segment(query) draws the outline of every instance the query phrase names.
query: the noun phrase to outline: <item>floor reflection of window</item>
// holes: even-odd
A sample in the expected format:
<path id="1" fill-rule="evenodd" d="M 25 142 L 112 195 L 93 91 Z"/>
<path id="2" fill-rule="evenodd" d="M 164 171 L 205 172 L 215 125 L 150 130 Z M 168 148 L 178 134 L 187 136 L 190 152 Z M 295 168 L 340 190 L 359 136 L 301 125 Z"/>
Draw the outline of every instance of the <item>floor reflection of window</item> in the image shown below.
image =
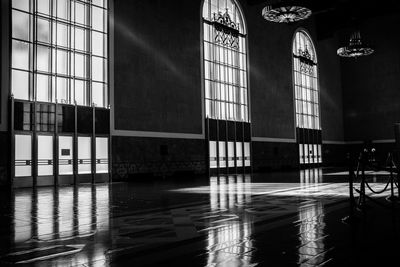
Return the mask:
<path id="1" fill-rule="evenodd" d="M 81 187 L 80 189 L 79 187 L 78 200 L 78 222 L 79 234 L 87 234 L 91 232 L 92 216 L 92 188 L 90 187 Z"/>
<path id="2" fill-rule="evenodd" d="M 54 189 L 47 189 L 39 192 L 37 198 L 37 233 L 38 239 L 43 240 L 49 240 L 53 238 L 54 232 L 54 224 L 55 220 L 54 207 Z"/>
<path id="3" fill-rule="evenodd" d="M 207 242 L 208 257 L 207 266 L 238 266 L 246 266 L 251 263 L 252 257 L 253 244 L 250 238 L 252 231 L 252 226 L 251 222 L 245 214 L 241 214 L 241 220 L 234 218 L 236 214 L 243 212 L 242 207 L 237 203 L 242 203 L 247 197 L 243 183 L 244 177 L 241 175 L 233 175 L 226 177 L 210 177 L 210 197 L 211 211 L 215 213 L 219 212 L 219 219 L 215 222 L 210 222 L 213 226 L 208 231 L 208 244 Z M 218 220 L 222 217 L 228 220 Z"/>
<path id="4" fill-rule="evenodd" d="M 109 225 L 109 186 L 107 185 L 101 185 L 96 187 L 96 208 L 97 210 L 96 215 L 97 229 L 100 233 L 106 231 L 108 231 Z"/>
<path id="5" fill-rule="evenodd" d="M 60 238 L 70 237 L 74 235 L 74 207 L 73 209 L 74 201 L 74 191 L 69 188 L 59 188 L 59 201 L 58 212 L 59 210 L 58 216 L 59 232 Z"/>
<path id="6" fill-rule="evenodd" d="M 41 188 L 37 190 L 17 190 L 13 193 L 14 205 L 13 213 L 14 221 L 12 234 L 15 238 L 9 248 L 22 247 L 28 248 L 46 244 L 57 245 L 84 244 L 86 248 L 82 251 L 71 256 L 57 258 L 58 265 L 78 266 L 85 265 L 89 263 L 93 266 L 104 266 L 106 259 L 106 251 L 109 247 L 110 242 L 109 229 L 110 214 L 109 209 L 110 205 L 109 184 L 101 184 L 103 185 L 72 187 L 61 187 L 57 189 Z M 92 243 L 95 237 L 96 242 Z M 56 253 L 63 253 L 61 250 Z"/>
<path id="7" fill-rule="evenodd" d="M 23 242 L 30 239 L 32 235 L 32 223 L 31 219 L 32 205 L 32 195 L 28 192 L 23 191 L 15 193 L 14 217 L 15 233 L 14 238 L 14 242 L 17 243 Z"/>
<path id="8" fill-rule="evenodd" d="M 301 186 L 306 186 L 311 183 L 322 183 L 323 181 L 322 169 L 320 168 L 311 168 L 313 169 L 308 169 L 300 170 L 300 182 Z"/>
<path id="9" fill-rule="evenodd" d="M 323 259 L 324 255 L 320 253 L 325 251 L 324 236 L 325 235 L 324 231 L 325 227 L 324 218 L 324 211 L 323 206 L 321 202 L 315 202 L 314 205 L 305 207 L 304 208 L 300 207 L 299 212 L 299 217 L 300 221 L 299 228 L 299 234 L 300 244 L 298 253 L 299 255 L 299 263 L 301 264 L 306 263 L 310 260 L 316 260 L 317 257 L 319 257 L 318 262 L 321 263 L 325 260 Z"/>

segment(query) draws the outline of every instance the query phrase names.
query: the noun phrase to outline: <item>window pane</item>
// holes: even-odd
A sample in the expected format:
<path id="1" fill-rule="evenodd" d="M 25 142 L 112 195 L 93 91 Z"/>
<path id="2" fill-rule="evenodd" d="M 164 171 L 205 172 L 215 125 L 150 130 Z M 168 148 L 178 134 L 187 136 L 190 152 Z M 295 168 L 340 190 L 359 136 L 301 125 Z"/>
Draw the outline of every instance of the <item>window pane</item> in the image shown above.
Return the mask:
<path id="1" fill-rule="evenodd" d="M 29 82 L 29 73 L 24 71 L 22 71 L 12 70 L 12 92 L 14 96 L 15 99 L 29 100 L 29 86 L 28 88 Z"/>
<path id="2" fill-rule="evenodd" d="M 92 9 L 92 28 L 99 31 L 104 31 L 104 13 L 103 9 L 96 7 L 93 6 Z"/>
<path id="3" fill-rule="evenodd" d="M 12 67 L 14 68 L 18 68 L 26 70 L 29 70 L 29 44 L 25 42 L 24 42 L 13 40 L 12 43 Z"/>
<path id="4" fill-rule="evenodd" d="M 86 56 L 82 54 L 76 53 L 75 55 L 74 66 L 75 76 L 85 78 L 86 76 Z"/>
<path id="5" fill-rule="evenodd" d="M 66 51 L 62 50 L 57 50 L 56 56 L 55 60 L 56 60 L 57 71 L 56 71 L 57 73 L 66 75 L 67 74 L 68 66 L 68 54 Z"/>
<path id="6" fill-rule="evenodd" d="M 104 34 L 93 31 L 92 32 L 92 52 L 94 55 L 103 56 L 104 56 Z"/>
<path id="7" fill-rule="evenodd" d="M 75 80 L 75 88 L 74 86 L 75 92 L 75 100 L 78 105 L 86 105 L 87 103 L 86 85 L 84 81 L 79 80 Z"/>
<path id="8" fill-rule="evenodd" d="M 66 104 L 70 103 L 70 100 L 68 92 L 69 92 L 68 88 L 68 79 L 59 77 L 56 78 L 57 96 L 57 102 L 59 103 Z"/>
<path id="9" fill-rule="evenodd" d="M 74 44 L 75 49 L 81 50 L 85 50 L 85 30 L 76 27 L 75 29 Z"/>
<path id="10" fill-rule="evenodd" d="M 96 5 L 103 7 L 104 7 L 104 3 L 105 5 L 104 0 L 93 0 L 93 4 Z"/>
<path id="11" fill-rule="evenodd" d="M 106 100 L 105 92 L 105 88 L 104 84 L 100 83 L 93 82 L 92 85 L 92 101 L 96 106 L 101 107 L 106 107 L 105 98 Z"/>
<path id="12" fill-rule="evenodd" d="M 219 167 L 223 168 L 226 167 L 226 155 L 225 142 L 219 142 Z"/>
<path id="13" fill-rule="evenodd" d="M 244 144 L 244 151 L 245 161 L 245 165 L 246 167 L 250 166 L 250 143 L 246 142 Z"/>
<path id="14" fill-rule="evenodd" d="M 210 163 L 210 168 L 217 168 L 217 142 L 213 141 L 209 141 L 209 156 L 210 160 L 209 165 Z"/>
<path id="15" fill-rule="evenodd" d="M 68 38 L 68 27 L 66 24 L 60 23 L 54 23 L 55 28 L 54 29 L 54 34 L 53 38 L 56 38 L 56 42 L 55 42 L 57 45 L 66 47 L 69 45 Z"/>
<path id="16" fill-rule="evenodd" d="M 59 174 L 62 175 L 72 175 L 73 173 L 73 160 L 72 162 L 73 156 L 73 138 L 70 136 L 59 136 Z"/>
<path id="17" fill-rule="evenodd" d="M 243 151 L 242 147 L 243 143 L 239 142 L 237 142 L 236 145 L 236 161 L 237 167 L 242 167 L 243 165 Z"/>
<path id="18" fill-rule="evenodd" d="M 36 77 L 36 82 L 37 86 L 36 87 L 37 101 L 48 102 L 52 101 L 51 100 L 50 89 L 49 85 L 50 83 L 50 76 L 46 75 L 37 74 Z"/>
<path id="19" fill-rule="evenodd" d="M 96 140 L 96 173 L 108 173 L 108 138 L 101 137 L 97 137 Z"/>
<path id="20" fill-rule="evenodd" d="M 38 138 L 38 175 L 41 176 L 53 175 L 53 137 L 51 136 L 43 136 L 39 135 Z"/>
<path id="21" fill-rule="evenodd" d="M 15 135 L 15 176 L 18 177 L 31 176 L 31 165 L 32 153 L 32 139 L 30 135 Z"/>
<path id="22" fill-rule="evenodd" d="M 23 10 L 29 12 L 29 0 L 13 0 L 12 3 L 12 7 L 15 8 Z"/>
<path id="23" fill-rule="evenodd" d="M 50 59 L 51 55 L 50 50 L 48 47 L 42 46 L 37 46 L 37 70 L 45 72 L 50 72 Z"/>
<path id="24" fill-rule="evenodd" d="M 74 17 L 75 22 L 82 24 L 85 24 L 86 22 L 86 5 L 81 3 L 76 2 L 75 5 L 75 15 L 74 13 L 75 19 Z"/>
<path id="25" fill-rule="evenodd" d="M 50 43 L 50 25 L 51 25 L 49 21 L 45 19 L 38 18 L 37 21 L 37 40 L 41 42 Z"/>
<path id="26" fill-rule="evenodd" d="M 38 12 L 43 13 L 48 15 L 50 10 L 49 0 L 37 0 L 37 8 Z"/>
<path id="27" fill-rule="evenodd" d="M 228 167 L 234 167 L 235 165 L 235 143 L 233 142 L 229 142 L 227 143 L 228 145 Z"/>
<path id="28" fill-rule="evenodd" d="M 57 0 L 57 4 L 54 4 L 54 8 L 53 13 L 56 13 L 58 17 L 59 18 L 67 20 L 69 16 L 68 15 L 68 9 L 69 1 L 67 0 Z"/>
<path id="29" fill-rule="evenodd" d="M 92 57 L 92 79 L 98 81 L 104 81 L 104 61 L 102 58 L 96 57 Z"/>
<path id="30" fill-rule="evenodd" d="M 30 15 L 29 15 L 25 13 L 13 10 L 12 15 L 12 37 L 24 40 L 30 40 L 29 35 L 29 26 Z"/>
<path id="31" fill-rule="evenodd" d="M 78 137 L 78 173 L 81 174 L 90 174 L 91 172 L 91 138 L 89 137 Z"/>

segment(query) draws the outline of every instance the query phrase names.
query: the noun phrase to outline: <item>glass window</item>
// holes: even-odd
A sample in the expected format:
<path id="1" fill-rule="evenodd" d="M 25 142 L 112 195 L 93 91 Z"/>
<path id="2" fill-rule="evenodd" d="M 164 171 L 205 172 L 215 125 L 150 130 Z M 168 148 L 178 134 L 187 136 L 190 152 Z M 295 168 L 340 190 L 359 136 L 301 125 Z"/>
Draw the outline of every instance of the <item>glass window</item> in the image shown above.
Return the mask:
<path id="1" fill-rule="evenodd" d="M 37 97 L 37 101 L 46 102 L 53 102 L 51 101 L 52 99 L 50 89 L 50 76 L 46 75 L 37 74 L 36 76 L 37 88 L 36 86 Z"/>
<path id="2" fill-rule="evenodd" d="M 235 142 L 227 142 L 228 152 L 228 167 L 235 167 Z"/>
<path id="3" fill-rule="evenodd" d="M 14 98 L 19 99 L 25 100 L 29 100 L 29 73 L 25 71 L 12 70 L 12 92 L 14 96 Z"/>
<path id="4" fill-rule="evenodd" d="M 75 87 L 74 85 L 75 91 L 75 100 L 77 105 L 87 105 L 87 99 L 86 84 L 84 81 L 80 80 L 76 80 L 74 81 Z"/>
<path id="5" fill-rule="evenodd" d="M 13 40 L 12 43 L 12 67 L 27 70 L 29 70 L 29 43 L 15 40 Z"/>
<path id="6" fill-rule="evenodd" d="M 104 35 L 105 34 L 93 31 L 92 32 L 92 51 L 94 55 L 103 56 L 104 56 Z"/>
<path id="7" fill-rule="evenodd" d="M 93 82 L 92 85 L 92 102 L 98 107 L 106 107 L 105 104 L 106 95 L 105 94 L 104 85 L 101 83 Z"/>
<path id="8" fill-rule="evenodd" d="M 92 9 L 92 28 L 95 30 L 104 32 L 104 22 L 105 24 L 104 17 L 104 10 L 101 8 L 100 8 L 93 6 Z"/>
<path id="9" fill-rule="evenodd" d="M 49 0 L 37 0 L 37 8 L 38 12 L 48 15 L 50 14 L 50 9 Z"/>
<path id="10" fill-rule="evenodd" d="M 91 105 L 92 101 L 87 98 L 94 94 L 94 101 L 104 107 L 108 107 L 107 98 L 108 91 L 107 76 L 107 36 L 106 32 L 107 18 L 107 1 L 102 0 L 92 1 L 59 0 L 55 1 L 45 0 L 12 0 L 12 23 L 11 27 L 12 33 L 12 88 L 14 96 L 19 99 L 39 99 L 53 102 L 57 91 L 57 101 L 75 102 L 80 105 Z M 29 82 L 29 74 L 37 70 L 41 74 L 47 74 L 52 76 L 52 83 L 45 82 L 42 76 L 34 77 L 34 82 Z M 94 81 L 102 82 L 102 85 L 86 86 Z M 62 83 L 58 82 L 56 76 L 63 79 Z M 92 20 L 88 20 L 91 13 Z M 89 45 L 90 38 L 93 45 Z M 49 88 L 43 92 L 42 88 Z M 24 69 L 28 72 L 20 72 Z M 93 94 L 90 90 L 96 90 Z M 35 24 L 36 29 L 32 29 Z M 48 92 L 47 96 L 44 92 Z"/>
<path id="11" fill-rule="evenodd" d="M 319 106 L 319 93 L 318 82 L 317 63 L 317 59 L 314 46 L 311 39 L 307 33 L 303 31 L 298 31 L 295 35 L 293 46 L 294 73 L 295 103 L 302 103 L 301 105 L 296 104 L 296 124 L 298 128 L 320 129 Z"/>
<path id="12" fill-rule="evenodd" d="M 70 17 L 68 17 L 69 13 L 68 14 L 69 4 L 70 0 L 58 0 L 55 2 L 57 3 L 53 5 L 53 13 L 56 14 L 59 19 L 63 19 L 66 20 Z"/>
<path id="13" fill-rule="evenodd" d="M 15 135 L 15 176 L 18 177 L 30 176 L 32 175 L 31 171 L 32 157 L 32 139 L 31 135 L 17 135 L 19 134 Z"/>
<path id="14" fill-rule="evenodd" d="M 210 168 L 217 168 L 217 142 L 213 141 L 210 141 L 209 144 L 209 153 L 210 163 L 209 161 Z"/>
<path id="15" fill-rule="evenodd" d="M 13 0 L 12 2 L 12 6 L 13 8 L 23 10 L 29 12 L 29 0 Z"/>
<path id="16" fill-rule="evenodd" d="M 92 59 L 92 79 L 96 81 L 104 81 L 104 59 L 102 58 L 93 56 Z"/>
<path id="17" fill-rule="evenodd" d="M 59 136 L 59 150 L 58 148 L 59 154 L 59 174 L 62 175 L 72 175 L 73 173 L 73 140 L 72 136 Z"/>
<path id="18" fill-rule="evenodd" d="M 50 21 L 46 19 L 38 18 L 37 21 L 37 39 L 39 42 L 50 43 Z"/>
<path id="19" fill-rule="evenodd" d="M 76 27 L 75 30 L 74 48 L 80 50 L 85 50 L 86 45 L 85 30 L 81 28 Z"/>
<path id="20" fill-rule="evenodd" d="M 225 168 L 226 166 L 226 150 L 225 146 L 226 144 L 227 143 L 219 141 L 221 142 L 218 142 L 219 146 L 218 148 L 219 150 L 219 167 L 221 168 Z"/>
<path id="21" fill-rule="evenodd" d="M 38 135 L 38 153 L 37 157 L 38 163 L 38 176 L 48 176 L 53 175 L 53 136 Z"/>
<path id="22" fill-rule="evenodd" d="M 86 59 L 87 57 L 83 54 L 75 53 L 74 64 L 74 66 L 75 76 L 85 78 L 86 76 Z"/>
<path id="23" fill-rule="evenodd" d="M 60 23 L 54 23 L 53 28 L 54 26 L 53 38 L 55 38 L 55 40 L 54 42 L 59 46 L 67 47 L 69 45 L 68 40 L 68 27 L 66 24 Z"/>
<path id="24" fill-rule="evenodd" d="M 13 10 L 12 15 L 12 37 L 15 38 L 29 41 L 30 39 L 30 30 L 29 32 L 30 26 L 30 15 L 26 13 Z"/>
<path id="25" fill-rule="evenodd" d="M 57 68 L 56 71 L 58 74 L 62 74 L 66 75 L 68 70 L 68 52 L 64 50 L 57 50 L 54 59 L 56 62 L 56 64 L 55 64 Z"/>
<path id="26" fill-rule="evenodd" d="M 108 173 L 108 138 L 104 137 L 96 137 L 96 173 Z"/>
<path id="27" fill-rule="evenodd" d="M 246 167 L 250 166 L 250 143 L 246 142 L 244 144 L 244 153 L 245 165 Z"/>
<path id="28" fill-rule="evenodd" d="M 78 137 L 78 173 L 81 174 L 90 174 L 91 172 L 91 138 L 89 137 Z"/>
<path id="29" fill-rule="evenodd" d="M 37 70 L 40 71 L 46 72 L 50 72 L 50 66 L 51 52 L 50 48 L 49 48 L 45 46 L 37 46 Z"/>
<path id="30" fill-rule="evenodd" d="M 106 1 L 103 0 L 93 0 L 93 4 L 101 7 L 107 7 L 103 4 L 106 4 L 104 2 Z"/>
<path id="31" fill-rule="evenodd" d="M 248 113 L 247 94 L 246 47 L 246 33 L 241 13 L 237 4 L 232 0 L 205 0 L 203 8 L 203 24 L 204 70 L 206 106 L 206 117 L 210 118 L 237 121 L 249 121 Z M 246 97 L 236 97 L 237 93 L 242 90 L 246 95 Z"/>
<path id="32" fill-rule="evenodd" d="M 67 78 L 57 77 L 56 79 L 57 97 L 57 102 L 59 103 L 66 104 L 70 103 L 69 95 L 68 93 L 69 91 L 68 80 Z"/>
<path id="33" fill-rule="evenodd" d="M 86 5 L 82 3 L 76 2 L 75 3 L 75 7 L 74 12 L 75 10 L 73 18 L 75 22 L 81 24 L 85 24 L 86 20 Z"/>

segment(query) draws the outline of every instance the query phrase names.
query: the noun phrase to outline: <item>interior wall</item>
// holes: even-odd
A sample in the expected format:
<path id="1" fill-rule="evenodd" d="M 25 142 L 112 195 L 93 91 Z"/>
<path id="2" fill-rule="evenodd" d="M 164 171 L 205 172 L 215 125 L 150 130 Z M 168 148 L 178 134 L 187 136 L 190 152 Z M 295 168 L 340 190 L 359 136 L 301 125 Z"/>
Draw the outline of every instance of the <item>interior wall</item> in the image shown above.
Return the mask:
<path id="1" fill-rule="evenodd" d="M 115 130 L 201 134 L 203 119 L 201 37 L 201 14 L 202 0 L 189 1 L 175 0 L 127 1 L 115 0 L 114 7 L 114 89 Z M 259 138 L 252 144 L 255 163 L 260 169 L 283 166 L 296 166 L 297 148 L 295 141 L 295 126 L 294 93 L 292 75 L 292 44 L 295 31 L 299 28 L 303 28 L 309 32 L 315 44 L 318 56 L 321 97 L 321 115 L 324 140 L 343 140 L 342 100 L 339 62 L 335 55 L 337 42 L 335 38 L 317 40 L 314 18 L 290 25 L 266 22 L 260 13 L 265 5 L 248 5 L 247 1 L 239 0 L 247 24 L 248 40 L 248 61 L 252 136 Z M 131 143 L 126 146 L 135 146 L 142 142 L 153 146 L 143 138 L 130 138 L 116 138 Z M 113 147 L 113 158 L 125 158 L 131 160 L 129 156 L 124 156 L 120 146 Z M 271 157 L 278 150 L 280 160 L 275 160 Z M 206 159 L 206 150 L 202 147 L 203 159 Z M 186 146 L 198 147 L 191 143 L 186 141 Z M 172 143 L 178 143 L 177 139 L 168 139 Z M 157 161 L 156 154 L 151 160 Z"/>
<path id="2" fill-rule="evenodd" d="M 375 47 L 375 54 L 365 57 L 361 57 L 356 60 L 352 59 L 342 59 L 341 61 L 344 107 L 345 140 L 350 141 L 385 140 L 390 140 L 394 139 L 394 133 L 393 124 L 400 121 L 400 106 L 398 101 L 400 98 L 400 51 L 399 47 L 400 37 L 394 30 L 394 25 L 400 25 L 400 16 L 391 15 L 393 16 L 378 17 L 367 21 L 361 25 L 361 32 L 362 38 L 370 43 Z M 350 32 L 346 31 L 341 34 L 343 43 L 348 42 Z"/>
<path id="3" fill-rule="evenodd" d="M 254 6 L 244 6 L 245 14 L 248 26 L 248 45 L 250 80 L 250 89 L 252 132 L 253 136 L 259 137 L 276 138 L 295 139 L 294 116 L 294 108 L 292 76 L 292 40 L 294 32 L 296 28 L 294 25 L 286 25 L 273 23 L 269 23 L 262 17 L 261 12 L 263 5 L 256 5 Z"/>
<path id="4" fill-rule="evenodd" d="M 7 102 L 9 91 L 9 29 L 8 25 L 9 15 L 9 1 L 0 1 L 0 34 L 1 38 L 0 49 L 0 149 L 0 185 L 4 185 L 9 183 L 8 169 L 9 165 L 9 147 L 10 143 L 9 140 L 9 136 L 7 132 L 7 123 L 8 125 L 7 116 L 8 115 L 7 108 Z"/>
<path id="5" fill-rule="evenodd" d="M 119 136 L 112 139 L 113 153 L 113 180 L 128 180 L 133 176 L 138 177 L 150 174 L 157 176 L 166 176 L 190 173 L 206 173 L 205 141 L 201 140 L 158 138 L 123 137 Z"/>
<path id="6" fill-rule="evenodd" d="M 323 136 L 323 140 L 338 141 L 343 141 L 342 93 L 339 60 L 336 55 L 337 41 L 335 37 L 319 40 L 317 35 L 313 17 L 305 21 L 287 25 L 267 22 L 261 15 L 262 4 L 245 8 L 248 25 L 248 32 L 250 63 L 250 74 L 251 108 L 253 136 L 273 138 L 295 139 L 295 118 L 292 70 L 292 46 L 294 33 L 298 29 L 304 29 L 311 35 L 317 52 L 318 62 L 321 105 L 321 121 Z"/>
<path id="7" fill-rule="evenodd" d="M 341 79 L 340 66 L 340 59 L 336 53 L 338 46 L 337 38 L 335 37 L 325 39 L 317 41 L 318 49 L 317 47 L 318 57 L 319 75 L 320 97 L 320 104 L 322 135 L 323 140 L 328 141 L 344 141 L 343 114 L 343 100 Z"/>
<path id="8" fill-rule="evenodd" d="M 188 133 L 202 134 L 201 68 L 200 45 L 200 0 L 192 1 L 175 0 L 171 1 L 156 0 L 142 1 L 130 1 L 116 0 L 114 4 L 114 78 L 115 82 L 114 87 L 115 129 L 121 130 Z"/>
<path id="9" fill-rule="evenodd" d="M 9 44 L 9 29 L 10 31 L 9 22 L 10 17 L 9 12 L 10 5 L 9 1 L 0 1 L 0 33 L 1 37 L 0 58 L 0 131 L 6 131 L 8 122 L 7 119 L 7 104 L 9 93 L 9 80 L 10 70 L 9 59 L 10 55 Z"/>

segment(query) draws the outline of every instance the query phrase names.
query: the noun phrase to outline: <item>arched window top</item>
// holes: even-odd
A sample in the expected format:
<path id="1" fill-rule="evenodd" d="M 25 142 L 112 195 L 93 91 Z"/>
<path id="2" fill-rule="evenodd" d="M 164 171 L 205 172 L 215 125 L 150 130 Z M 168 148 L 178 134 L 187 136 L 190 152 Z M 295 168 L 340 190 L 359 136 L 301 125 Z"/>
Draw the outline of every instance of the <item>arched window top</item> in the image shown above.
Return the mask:
<path id="1" fill-rule="evenodd" d="M 239 6 L 235 0 L 204 0 L 203 9 L 203 18 L 208 21 L 212 22 L 216 21 L 220 21 L 230 27 L 235 28 L 242 34 L 246 34 L 246 31 L 244 21 L 241 10 Z"/>
<path id="2" fill-rule="evenodd" d="M 299 57 L 303 57 L 311 59 L 314 64 L 318 63 L 317 62 L 317 57 L 314 45 L 311 38 L 308 33 L 304 30 L 298 30 L 295 34 L 294 40 L 293 43 L 293 55 Z"/>

